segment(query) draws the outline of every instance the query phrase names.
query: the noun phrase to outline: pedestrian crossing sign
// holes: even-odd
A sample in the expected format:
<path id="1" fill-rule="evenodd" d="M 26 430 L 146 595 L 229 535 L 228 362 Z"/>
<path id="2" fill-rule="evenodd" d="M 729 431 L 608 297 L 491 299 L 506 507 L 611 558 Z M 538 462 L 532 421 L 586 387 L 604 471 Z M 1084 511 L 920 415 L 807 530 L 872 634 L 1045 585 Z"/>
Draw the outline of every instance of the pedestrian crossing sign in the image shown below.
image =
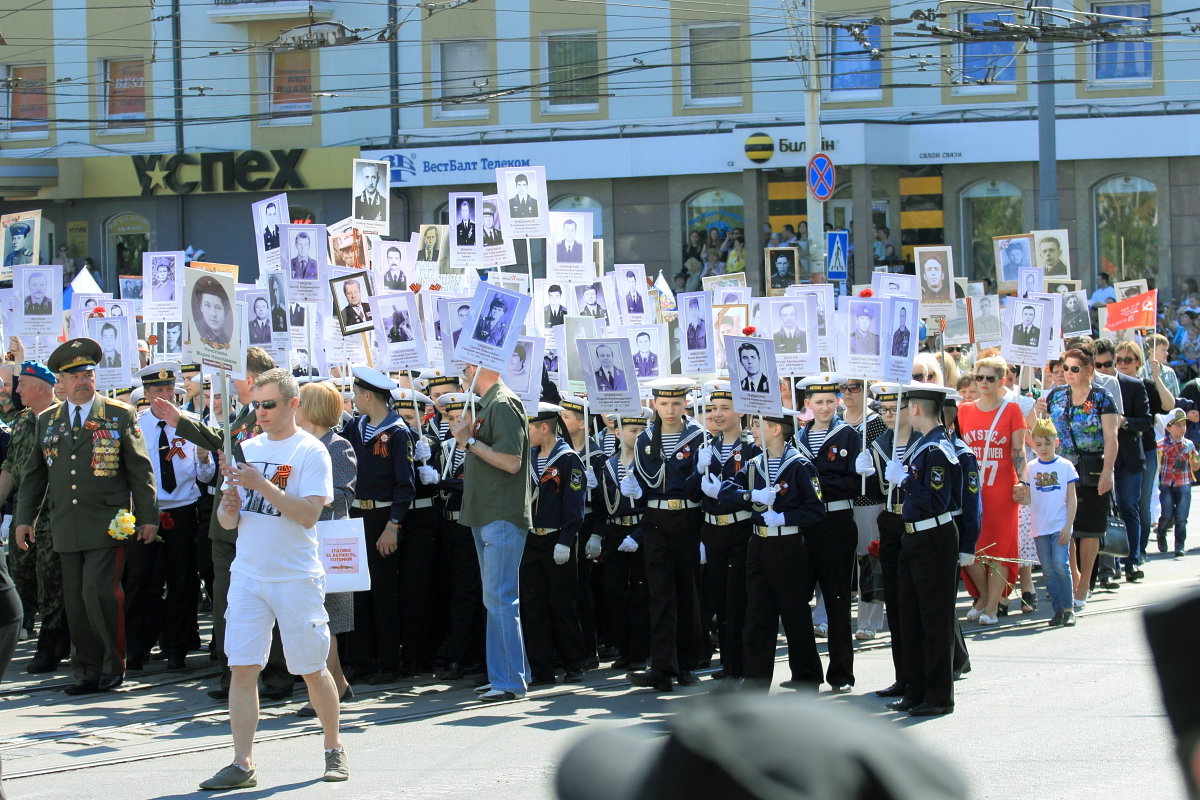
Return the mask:
<path id="1" fill-rule="evenodd" d="M 825 269 L 827 278 L 831 280 L 844 280 L 848 279 L 847 268 L 848 231 L 831 231 L 826 233 Z"/>

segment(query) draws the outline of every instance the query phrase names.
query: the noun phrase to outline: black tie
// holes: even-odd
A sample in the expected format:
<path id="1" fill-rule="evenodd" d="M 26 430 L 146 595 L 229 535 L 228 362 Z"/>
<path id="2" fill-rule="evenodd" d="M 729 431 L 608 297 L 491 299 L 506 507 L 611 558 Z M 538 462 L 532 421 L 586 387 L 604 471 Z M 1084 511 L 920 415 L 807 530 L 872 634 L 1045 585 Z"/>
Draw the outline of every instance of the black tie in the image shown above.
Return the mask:
<path id="1" fill-rule="evenodd" d="M 76 405 L 73 426 L 73 432 L 78 432 L 81 427 L 81 407 Z"/>
<path id="2" fill-rule="evenodd" d="M 161 419 L 158 423 L 160 430 L 158 444 L 158 452 L 161 477 L 161 487 L 168 494 L 174 492 L 177 486 L 177 482 L 172 460 L 169 456 L 170 444 L 166 431 L 166 421 Z"/>

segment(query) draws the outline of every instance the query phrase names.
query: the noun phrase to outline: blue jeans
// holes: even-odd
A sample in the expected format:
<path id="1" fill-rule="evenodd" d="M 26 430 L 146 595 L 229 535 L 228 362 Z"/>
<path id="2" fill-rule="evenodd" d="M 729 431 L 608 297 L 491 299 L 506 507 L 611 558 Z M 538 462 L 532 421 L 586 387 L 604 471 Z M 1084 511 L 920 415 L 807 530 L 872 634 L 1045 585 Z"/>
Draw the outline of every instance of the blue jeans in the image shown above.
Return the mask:
<path id="1" fill-rule="evenodd" d="M 1059 534 L 1050 534 L 1033 537 L 1054 613 L 1073 610 L 1073 596 L 1071 575 L 1069 565 L 1069 544 L 1060 546 L 1057 542 Z"/>
<path id="2" fill-rule="evenodd" d="M 1140 553 L 1141 539 L 1141 522 L 1140 507 L 1143 473 L 1117 470 L 1114 475 L 1114 486 L 1118 511 L 1126 527 L 1129 545 L 1130 555 L 1123 560 L 1126 570 L 1131 570 L 1136 567 Z"/>
<path id="3" fill-rule="evenodd" d="M 1185 549 L 1187 519 L 1190 510 L 1191 494 L 1191 486 L 1174 487 L 1162 485 L 1160 489 L 1161 515 L 1159 522 L 1159 535 L 1161 535 L 1165 524 L 1170 520 L 1174 519 L 1174 551 L 1181 551 Z"/>
<path id="4" fill-rule="evenodd" d="M 480 567 L 484 605 L 487 613 L 486 638 L 486 660 L 489 679 L 493 689 L 521 694 L 526 691 L 530 673 L 521 630 L 519 600 L 519 571 L 527 532 L 510 522 L 496 521 L 480 527 L 472 527 Z"/>

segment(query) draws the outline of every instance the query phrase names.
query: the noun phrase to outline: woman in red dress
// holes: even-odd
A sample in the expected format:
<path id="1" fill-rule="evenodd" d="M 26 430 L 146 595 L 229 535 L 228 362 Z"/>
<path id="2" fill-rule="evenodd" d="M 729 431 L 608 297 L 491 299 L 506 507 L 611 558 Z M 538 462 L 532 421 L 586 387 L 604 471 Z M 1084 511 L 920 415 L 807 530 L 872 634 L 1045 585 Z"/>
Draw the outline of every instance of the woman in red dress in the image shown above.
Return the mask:
<path id="1" fill-rule="evenodd" d="M 975 555 L 998 559 L 994 568 L 978 561 L 963 570 L 965 587 L 976 601 L 967 617 L 983 625 L 997 624 L 999 601 L 1008 594 L 1017 578 L 1018 534 L 1018 499 L 1028 487 L 1017 477 L 1025 472 L 1025 421 L 1017 403 L 1006 398 L 1004 387 L 1007 364 L 1001 357 L 983 358 L 974 365 L 979 399 L 959 407 L 958 422 L 963 440 L 973 451 L 979 463 L 981 484 L 982 522 Z"/>

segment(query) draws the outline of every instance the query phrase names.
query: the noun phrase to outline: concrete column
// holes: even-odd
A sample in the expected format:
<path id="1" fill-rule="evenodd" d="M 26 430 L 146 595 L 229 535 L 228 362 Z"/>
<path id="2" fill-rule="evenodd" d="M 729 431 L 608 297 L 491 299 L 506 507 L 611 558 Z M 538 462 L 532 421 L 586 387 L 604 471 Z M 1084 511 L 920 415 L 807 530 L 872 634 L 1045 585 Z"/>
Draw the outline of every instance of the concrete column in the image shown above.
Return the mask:
<path id="1" fill-rule="evenodd" d="M 850 273 L 851 283 L 869 283 L 873 265 L 872 246 L 874 239 L 874 227 L 872 219 L 872 165 L 857 165 L 851 169 L 853 215 L 852 226 L 855 245 L 855 263 Z M 898 237 L 894 243 L 899 253 Z"/>
<path id="2" fill-rule="evenodd" d="M 747 169 L 742 172 L 742 194 L 744 206 L 745 221 L 744 225 L 746 250 L 746 286 L 756 287 L 755 296 L 762 294 L 765 279 L 762 261 L 762 249 L 759 245 L 761 240 L 761 226 L 769 217 L 765 188 L 766 182 L 760 169 Z"/>

